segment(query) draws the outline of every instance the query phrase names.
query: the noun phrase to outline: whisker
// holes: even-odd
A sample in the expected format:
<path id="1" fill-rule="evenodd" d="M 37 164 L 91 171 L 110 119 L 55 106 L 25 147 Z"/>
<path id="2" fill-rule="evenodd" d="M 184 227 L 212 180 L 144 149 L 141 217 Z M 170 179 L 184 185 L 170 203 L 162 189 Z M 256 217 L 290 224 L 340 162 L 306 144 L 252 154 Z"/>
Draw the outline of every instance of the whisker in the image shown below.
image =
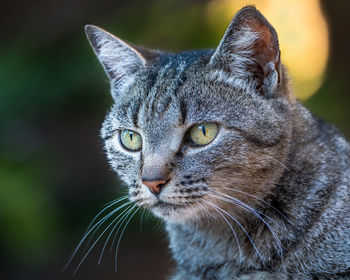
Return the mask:
<path id="1" fill-rule="evenodd" d="M 226 197 L 234 202 L 235 202 L 239 205 L 236 206 L 241 206 L 246 208 L 250 210 L 255 212 L 261 214 L 259 215 L 260 218 L 262 217 L 260 215 L 263 215 L 264 216 L 272 222 L 276 224 L 277 225 L 279 225 L 279 223 L 267 215 L 260 211 L 254 208 L 240 200 L 236 198 L 220 192 L 213 190 L 209 190 L 212 192 L 214 192 L 221 195 Z"/>
<path id="2" fill-rule="evenodd" d="M 203 209 L 202 205 L 199 203 L 197 203 L 197 205 L 200 211 L 201 215 L 202 216 L 206 218 L 206 222 L 208 223 L 208 218 L 207 214 Z"/>
<path id="3" fill-rule="evenodd" d="M 142 213 L 140 219 L 140 232 L 142 238 L 143 236 L 143 219 L 145 215 L 146 209 L 144 208 L 142 208 Z"/>
<path id="4" fill-rule="evenodd" d="M 81 265 L 87 257 L 91 251 L 95 246 L 100 239 L 104 234 L 118 218 L 119 216 L 118 214 L 118 217 L 113 220 L 103 231 L 92 245 L 85 255 L 84 256 L 78 265 L 73 274 L 77 274 L 76 273 Z M 128 209 L 123 211 L 123 212 L 128 210 L 131 206 L 130 205 Z M 130 204 L 131 204 L 131 202 L 127 203 Z"/>
<path id="5" fill-rule="evenodd" d="M 203 198 L 201 199 L 212 207 L 214 208 L 214 209 L 225 221 L 227 223 L 233 234 L 237 243 L 238 248 L 239 252 L 240 260 L 240 264 L 242 261 L 242 254 L 240 245 L 238 239 L 237 235 L 232 226 L 223 214 L 217 209 L 215 205 L 208 201 Z"/>
<path id="6" fill-rule="evenodd" d="M 267 206 L 268 206 L 274 210 L 287 222 L 292 225 L 293 225 L 293 222 L 280 211 L 270 204 L 264 200 L 260 198 L 246 192 L 235 188 L 229 187 L 220 186 L 220 188 L 225 188 L 225 189 L 244 194 L 248 196 L 256 199 L 261 202 Z M 233 183 L 227 180 L 210 180 L 210 182 L 228 183 L 232 183 L 231 184 Z"/>
<path id="7" fill-rule="evenodd" d="M 157 218 L 154 225 L 153 230 L 154 233 L 157 234 L 158 234 L 162 232 L 164 228 L 163 229 L 164 222 L 163 224 L 162 220 Z"/>
<path id="8" fill-rule="evenodd" d="M 104 207 L 106 206 L 107 207 L 110 205 L 116 203 L 114 202 L 119 202 L 123 200 L 128 198 L 130 196 L 127 194 L 124 195 L 119 197 L 114 200 L 110 201 L 111 202 L 107 202 L 101 206 Z"/>
<path id="9" fill-rule="evenodd" d="M 206 200 L 204 201 L 206 201 L 211 205 L 221 211 L 227 215 L 234 221 L 237 223 L 247 236 L 254 248 L 257 253 L 262 261 L 263 261 L 263 258 L 261 254 L 257 248 L 254 242 L 248 233 L 243 226 L 239 223 L 237 219 L 235 218 L 230 214 L 229 213 L 218 206 Z"/>
<path id="10" fill-rule="evenodd" d="M 151 219 L 151 215 L 152 215 L 146 208 L 145 210 L 145 219 L 144 219 L 147 224 L 148 226 L 149 224 Z"/>
<path id="11" fill-rule="evenodd" d="M 118 220 L 118 223 L 119 225 L 114 235 L 114 237 L 112 243 L 110 247 L 110 252 L 112 252 L 113 248 L 114 245 L 119 231 L 123 224 L 125 222 L 132 211 L 136 206 L 135 204 L 134 207 L 133 207 L 126 213 L 125 214 L 122 218 L 121 220 L 120 218 L 120 224 Z M 112 233 L 115 229 L 117 225 L 116 224 L 111 233 L 112 235 Z"/>
<path id="12" fill-rule="evenodd" d="M 202 216 L 205 217 L 205 220 L 208 225 L 210 223 L 209 219 L 209 212 L 200 202 L 196 202 L 198 203 L 196 204 L 200 210 L 201 212 L 202 214 L 203 212 Z M 210 216 L 216 220 L 217 218 L 211 214 L 210 215 Z"/>
<path id="13" fill-rule="evenodd" d="M 90 223 L 88 227 L 86 232 L 83 234 L 85 235 L 87 231 L 88 231 L 93 224 L 94 222 L 101 213 L 109 208 L 114 205 L 128 198 L 128 195 L 126 195 L 122 197 L 118 199 L 117 199 L 105 204 L 106 206 L 102 211 L 98 213 L 95 217 Z M 96 227 L 90 236 L 86 243 L 86 245 L 84 249 L 85 250 L 87 249 L 90 243 L 90 242 L 95 234 L 99 228 L 100 227 Z"/>
<path id="14" fill-rule="evenodd" d="M 117 267 L 118 251 L 120 243 L 121 240 L 124 232 L 127 226 L 133 217 L 138 211 L 141 207 L 139 206 L 136 210 L 129 218 L 120 234 L 118 242 L 116 247 L 115 264 L 115 272 L 117 272 Z"/>
<path id="15" fill-rule="evenodd" d="M 85 233 L 74 250 L 70 258 L 64 268 L 63 271 L 66 271 L 78 251 L 83 243 L 92 231 L 94 231 L 92 236 L 93 236 L 97 229 L 107 220 L 120 209 L 127 206 L 127 205 L 131 204 L 131 202 L 127 202 L 125 203 L 113 210 L 99 221 L 93 226 L 88 230 Z M 102 213 L 100 212 L 98 215 L 99 215 Z M 103 211 L 107 209 L 102 210 Z"/>
<path id="16" fill-rule="evenodd" d="M 116 217 L 112 223 L 118 219 L 119 217 L 123 215 L 123 217 L 117 221 L 117 222 L 113 227 L 108 236 L 105 242 L 99 258 L 98 265 L 100 265 L 105 249 L 107 244 L 109 240 L 109 239 L 117 226 L 119 225 L 117 224 L 122 224 L 124 220 L 124 216 L 125 217 L 131 212 L 134 207 L 134 206 L 126 209 Z"/>
<path id="17" fill-rule="evenodd" d="M 213 215 L 202 205 L 198 203 L 198 207 L 199 206 L 204 209 L 204 212 L 206 215 L 208 223 L 209 223 L 209 217 L 214 218 L 212 219 L 217 220 L 217 217 Z"/>
<path id="18" fill-rule="evenodd" d="M 284 164 L 278 160 L 273 157 L 269 155 L 267 155 L 267 156 L 278 163 L 288 171 L 290 172 L 290 169 Z"/>
<path id="19" fill-rule="evenodd" d="M 213 195 L 210 196 L 223 200 L 227 202 L 235 202 L 233 204 L 238 206 L 251 213 L 265 224 L 270 231 L 277 244 L 278 248 L 276 248 L 280 255 L 282 255 L 282 249 L 280 241 L 277 237 L 276 234 L 277 230 L 274 228 L 268 223 L 257 213 L 256 212 L 257 210 L 253 208 L 239 200 L 235 198 L 229 199 L 227 199 Z M 215 192 L 222 195 L 226 195 L 219 192 Z M 239 204 L 243 203 L 242 204 L 242 205 Z"/>
<path id="20" fill-rule="evenodd" d="M 196 236 L 198 232 L 199 223 L 198 222 L 198 215 L 197 215 L 195 210 L 193 206 L 191 204 L 192 211 L 195 217 L 196 224 L 195 233 L 192 238 L 190 242 L 188 243 L 192 244 L 192 243 L 195 239 Z"/>
<path id="21" fill-rule="evenodd" d="M 87 229 L 87 231 L 88 231 L 90 227 L 91 227 L 94 222 L 100 215 L 102 213 L 106 210 L 118 203 L 128 198 L 128 195 L 125 195 L 117 199 L 107 203 L 104 205 L 102 206 L 107 206 L 101 210 L 93 219 L 90 223 Z"/>

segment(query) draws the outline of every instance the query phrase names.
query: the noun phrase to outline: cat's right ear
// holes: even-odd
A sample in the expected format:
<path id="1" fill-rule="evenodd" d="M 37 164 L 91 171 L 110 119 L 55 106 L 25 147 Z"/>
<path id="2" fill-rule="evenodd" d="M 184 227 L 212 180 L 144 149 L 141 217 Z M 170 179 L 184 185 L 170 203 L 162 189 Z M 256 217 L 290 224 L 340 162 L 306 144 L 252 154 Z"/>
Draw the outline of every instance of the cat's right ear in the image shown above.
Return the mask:
<path id="1" fill-rule="evenodd" d="M 270 97 L 274 96 L 276 88 L 281 82 L 281 73 L 280 52 L 277 34 L 275 30 L 261 13 L 254 6 L 247 6 L 238 11 L 232 20 L 225 33 L 217 49 L 211 58 L 210 63 L 217 71 L 215 72 L 217 77 L 235 85 L 238 88 L 248 88 L 258 92 L 265 97 Z"/>
<path id="2" fill-rule="evenodd" d="M 147 65 L 148 61 L 156 54 L 143 48 L 134 46 L 120 39 L 99 27 L 92 25 L 86 25 L 85 28 L 86 35 L 94 51 L 110 80 L 112 85 L 112 94 L 114 98 L 121 92 L 124 90 L 133 82 L 135 73 Z"/>

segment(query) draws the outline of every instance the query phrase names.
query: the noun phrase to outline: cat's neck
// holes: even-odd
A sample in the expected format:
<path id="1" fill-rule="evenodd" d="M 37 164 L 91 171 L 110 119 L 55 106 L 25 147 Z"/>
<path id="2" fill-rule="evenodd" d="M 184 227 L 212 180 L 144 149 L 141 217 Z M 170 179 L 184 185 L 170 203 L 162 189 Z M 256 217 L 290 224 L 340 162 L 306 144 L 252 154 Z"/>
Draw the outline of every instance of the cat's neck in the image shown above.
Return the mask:
<path id="1" fill-rule="evenodd" d="M 259 239 L 253 229 L 252 224 L 244 223 L 240 225 L 233 223 L 227 217 L 227 221 L 209 217 L 202 223 L 198 223 L 193 221 L 183 224 L 168 223 L 166 226 L 170 241 L 170 248 L 178 265 L 178 274 L 184 271 L 183 279 L 232 279 L 234 271 L 239 272 L 249 271 L 253 269 L 262 269 L 268 267 L 274 250 L 270 248 L 276 245 L 272 238 L 271 233 L 264 230 L 259 231 L 260 237 Z M 229 270 L 230 276 L 226 274 Z M 262 237 L 267 234 L 266 238 Z M 244 227 L 244 231 L 240 227 Z M 253 242 L 251 244 L 250 238 Z"/>

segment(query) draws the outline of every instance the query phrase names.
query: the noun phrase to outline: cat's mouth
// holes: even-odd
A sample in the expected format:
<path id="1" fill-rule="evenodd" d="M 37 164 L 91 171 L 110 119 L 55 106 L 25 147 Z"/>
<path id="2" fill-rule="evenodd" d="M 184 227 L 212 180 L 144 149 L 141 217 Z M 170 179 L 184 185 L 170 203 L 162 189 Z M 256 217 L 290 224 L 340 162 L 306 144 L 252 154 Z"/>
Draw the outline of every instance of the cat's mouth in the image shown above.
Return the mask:
<path id="1" fill-rule="evenodd" d="M 167 202 L 160 200 L 158 202 L 154 204 L 151 208 L 152 212 L 157 216 L 171 222 L 181 222 L 190 218 L 193 216 L 194 207 L 191 206 L 195 204 L 195 202 L 188 202 L 181 204 L 176 204 Z"/>
<path id="2" fill-rule="evenodd" d="M 179 204 L 175 204 L 163 201 L 164 200 L 160 200 L 151 207 L 153 208 L 159 208 L 170 209 L 175 210 L 181 208 L 185 208 L 189 205 L 187 204 L 191 204 L 192 203 Z"/>

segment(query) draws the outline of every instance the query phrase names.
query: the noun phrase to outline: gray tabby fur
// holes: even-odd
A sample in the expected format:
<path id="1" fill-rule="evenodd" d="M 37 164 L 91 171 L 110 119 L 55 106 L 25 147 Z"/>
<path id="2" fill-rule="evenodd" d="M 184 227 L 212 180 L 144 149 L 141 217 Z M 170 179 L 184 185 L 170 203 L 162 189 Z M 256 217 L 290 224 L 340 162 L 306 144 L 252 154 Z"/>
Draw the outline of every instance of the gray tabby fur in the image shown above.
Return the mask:
<path id="1" fill-rule="evenodd" d="M 216 50 L 197 50 L 175 54 L 150 50 L 127 43 L 95 26 L 85 26 L 88 39 L 111 81 L 111 88 L 114 104 L 106 118 L 101 132 L 109 162 L 120 177 L 129 187 L 130 200 L 154 213 L 165 221 L 173 256 L 177 263 L 177 269 L 172 279 L 350 279 L 350 201 L 349 197 L 350 173 L 350 146 L 337 129 L 314 116 L 296 101 L 291 91 L 286 71 L 280 63 L 280 55 L 276 31 L 254 7 L 248 6 L 237 13 Z M 216 122 L 219 126 L 219 133 L 209 145 L 195 148 L 188 146 L 184 138 L 190 126 L 203 122 Z M 118 135 L 121 129 L 129 129 L 139 133 L 143 140 L 142 152 L 129 152 L 121 146 Z M 170 179 L 158 196 L 152 194 L 141 180 Z"/>

